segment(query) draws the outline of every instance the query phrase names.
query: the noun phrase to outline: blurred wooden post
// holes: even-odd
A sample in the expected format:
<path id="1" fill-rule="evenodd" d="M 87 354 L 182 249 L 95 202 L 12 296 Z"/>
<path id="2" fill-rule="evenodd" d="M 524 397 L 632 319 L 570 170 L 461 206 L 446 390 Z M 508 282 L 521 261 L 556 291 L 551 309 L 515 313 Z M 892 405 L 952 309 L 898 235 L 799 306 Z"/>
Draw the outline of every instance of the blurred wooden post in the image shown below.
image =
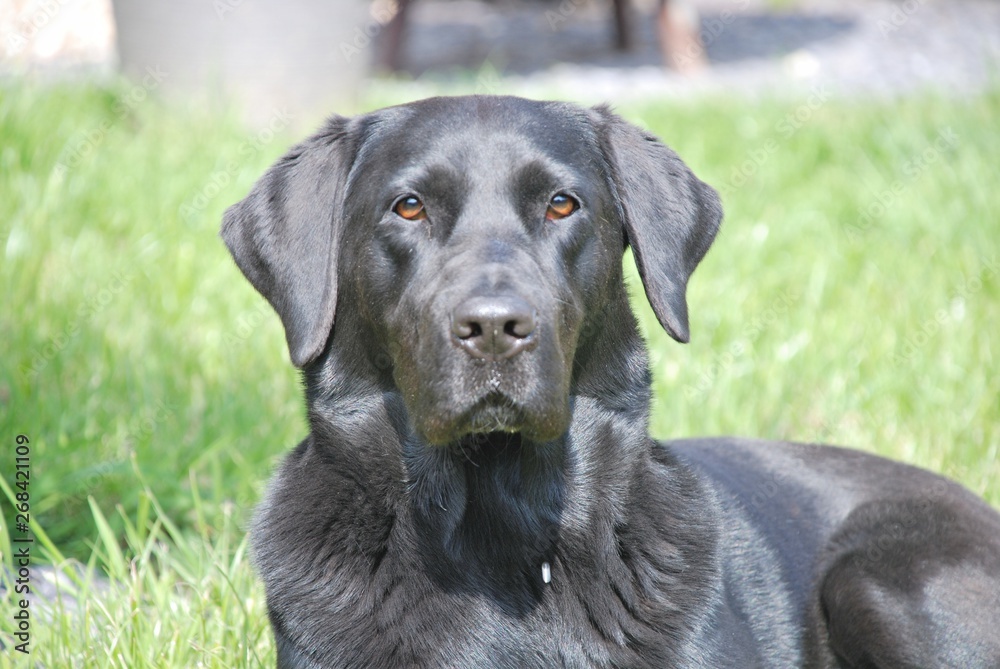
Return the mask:
<path id="1" fill-rule="evenodd" d="M 706 68 L 708 64 L 700 34 L 700 20 L 697 10 L 689 0 L 660 0 L 657 22 L 659 43 L 664 64 L 668 68 L 683 74 L 693 74 Z"/>
<path id="2" fill-rule="evenodd" d="M 125 74 L 142 78 L 149 67 L 163 73 L 163 89 L 168 93 L 179 93 L 194 99 L 220 97 L 238 102 L 252 123 L 267 123 L 277 109 L 283 109 L 295 116 L 295 125 L 310 126 L 334 109 L 349 111 L 356 103 L 356 97 L 370 61 L 372 23 L 363 0 L 291 0 L 285 3 L 238 0 L 113 0 L 120 63 Z"/>
<path id="3" fill-rule="evenodd" d="M 395 13 L 386 25 L 383 43 L 380 46 L 380 52 L 377 65 L 380 69 L 390 72 L 400 69 L 402 65 L 402 49 L 406 31 L 406 23 L 408 15 L 408 10 L 411 0 L 397 0 Z"/>
<path id="4" fill-rule="evenodd" d="M 613 0 L 613 8 L 616 39 L 616 49 L 624 51 L 631 50 L 633 44 L 631 18 L 630 8 L 628 0 Z"/>

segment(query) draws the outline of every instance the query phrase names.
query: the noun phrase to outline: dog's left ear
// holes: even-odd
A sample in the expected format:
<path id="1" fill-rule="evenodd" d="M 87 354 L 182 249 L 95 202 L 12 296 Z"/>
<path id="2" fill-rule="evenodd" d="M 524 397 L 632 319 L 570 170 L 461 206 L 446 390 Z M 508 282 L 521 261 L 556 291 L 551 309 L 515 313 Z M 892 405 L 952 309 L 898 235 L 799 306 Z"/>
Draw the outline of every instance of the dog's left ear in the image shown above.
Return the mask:
<path id="1" fill-rule="evenodd" d="M 661 325 L 677 341 L 686 342 L 690 339 L 686 296 L 687 281 L 713 241 L 722 219 L 721 203 L 715 190 L 698 179 L 674 152 L 655 137 L 628 123 L 602 106 L 594 109 L 602 151 L 610 165 L 610 183 L 627 236 L 626 242 L 631 245 L 647 297 Z"/>

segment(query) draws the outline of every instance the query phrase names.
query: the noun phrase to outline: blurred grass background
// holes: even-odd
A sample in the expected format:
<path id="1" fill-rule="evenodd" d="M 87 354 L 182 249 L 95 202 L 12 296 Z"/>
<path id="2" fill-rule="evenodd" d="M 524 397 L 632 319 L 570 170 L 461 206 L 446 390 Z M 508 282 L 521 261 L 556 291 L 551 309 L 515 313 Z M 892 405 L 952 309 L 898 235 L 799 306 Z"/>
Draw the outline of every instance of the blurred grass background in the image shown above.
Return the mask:
<path id="1" fill-rule="evenodd" d="M 304 408 L 278 319 L 236 270 L 217 234 L 223 209 L 243 196 L 266 167 L 302 134 L 275 123 L 276 132 L 249 131 L 229 112 L 190 111 L 154 100 L 127 105 L 128 85 L 40 87 L 0 83 L 0 276 L 6 300 L 0 315 L 0 423 L 11 454 L 17 433 L 32 440 L 32 521 L 48 542 L 41 555 L 55 564 L 71 559 L 112 576 L 110 590 L 85 607 L 84 625 L 64 610 L 55 614 L 56 625 L 36 626 L 37 660 L 47 666 L 258 666 L 271 650 L 260 592 L 245 559 L 244 525 L 276 460 L 305 435 Z M 651 429 L 656 437 L 731 434 L 846 444 L 941 471 L 1000 506 L 1000 375 L 996 359 L 1000 326 L 1000 210 L 996 158 L 1000 153 L 1000 94 L 992 92 L 963 99 L 922 96 L 880 101 L 703 99 L 629 104 L 617 111 L 659 135 L 723 195 L 727 213 L 720 236 L 689 285 L 692 344 L 679 346 L 658 329 L 627 257 L 634 301 L 649 341 L 657 389 Z M 7 498 L 0 496 L 4 521 L 13 516 Z M 75 587 L 92 592 L 86 577 L 74 576 Z M 10 621 L 2 620 L 0 638 L 9 643 Z M 10 462 L 1 468 L 8 486 L 14 483 Z"/>

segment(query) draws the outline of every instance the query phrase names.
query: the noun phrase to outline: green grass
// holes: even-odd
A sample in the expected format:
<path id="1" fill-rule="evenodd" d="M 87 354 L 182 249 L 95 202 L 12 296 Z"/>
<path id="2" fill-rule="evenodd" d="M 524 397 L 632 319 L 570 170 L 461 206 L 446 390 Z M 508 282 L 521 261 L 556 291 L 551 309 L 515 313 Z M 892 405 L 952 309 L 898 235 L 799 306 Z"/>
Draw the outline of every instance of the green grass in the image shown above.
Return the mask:
<path id="1" fill-rule="evenodd" d="M 31 443 L 31 507 L 37 560 L 66 567 L 84 596 L 78 614 L 34 612 L 32 660 L 49 667 L 247 667 L 273 663 L 260 591 L 247 563 L 244 533 L 247 517 L 276 459 L 305 434 L 300 392 L 277 319 L 237 272 L 216 234 L 221 214 L 301 132 L 283 131 L 273 138 L 246 131 L 229 113 L 184 111 L 153 100 L 122 107 L 127 87 L 6 87 L 0 90 L 0 279 L 6 301 L 0 316 L 0 438 L 6 439 L 4 481 L 13 486 L 14 437 L 24 433 Z M 618 110 L 664 137 L 699 174 L 722 191 L 728 215 L 720 236 L 689 286 L 692 344 L 680 347 L 659 331 L 631 271 L 640 318 L 649 339 L 657 388 L 652 431 L 659 437 L 728 433 L 848 444 L 941 471 L 1000 505 L 1000 381 L 996 341 L 1000 326 L 1000 195 L 996 186 L 996 156 L 1000 154 L 1000 94 L 956 101 L 923 96 L 881 103 L 711 100 L 634 105 Z M 0 549 L 8 546 L 13 509 L 1 494 Z M 111 590 L 92 593 L 87 574 L 109 573 Z M 0 618 L 0 638 L 9 643 L 12 620 Z M 17 658 L 4 652 L 0 668 Z"/>
<path id="2" fill-rule="evenodd" d="M 813 111 L 802 105 L 748 107 L 731 104 L 693 108 L 684 113 L 657 114 L 655 106 L 637 112 L 722 192 L 727 214 L 719 238 L 694 276 L 689 293 L 693 340 L 686 349 L 671 344 L 647 311 L 641 311 L 655 366 L 657 400 L 652 429 L 656 435 L 734 433 L 847 444 L 918 464 L 957 478 L 995 504 L 1000 503 L 1000 382 L 997 337 L 1000 327 L 1000 210 L 994 154 L 1000 147 L 1000 133 L 990 119 L 1000 108 L 1000 96 L 990 94 L 971 100 L 913 99 L 881 104 L 826 103 Z M 797 130 L 788 119 L 804 120 Z"/>

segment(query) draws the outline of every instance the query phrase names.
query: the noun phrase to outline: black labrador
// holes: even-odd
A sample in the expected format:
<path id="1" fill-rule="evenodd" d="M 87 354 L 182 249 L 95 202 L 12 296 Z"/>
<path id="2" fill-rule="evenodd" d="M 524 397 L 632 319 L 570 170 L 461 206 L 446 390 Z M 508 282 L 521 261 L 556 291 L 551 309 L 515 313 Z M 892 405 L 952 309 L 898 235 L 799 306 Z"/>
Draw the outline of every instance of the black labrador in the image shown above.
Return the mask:
<path id="1" fill-rule="evenodd" d="M 225 217 L 222 234 L 240 269 L 276 310 L 284 326 L 293 363 L 303 371 L 311 434 L 285 459 L 256 515 L 251 535 L 256 565 L 264 581 L 280 668 L 722 668 L 999 668 L 1000 664 L 1000 515 L 963 488 L 930 473 L 857 452 L 821 446 L 722 438 L 656 443 L 647 434 L 651 382 L 647 356 L 623 283 L 622 252 L 631 245 L 650 304 L 663 327 L 679 342 L 689 339 L 685 283 L 713 241 L 722 216 L 719 199 L 667 146 L 605 109 L 503 97 L 433 98 L 352 118 L 336 117 L 278 161 Z"/>

